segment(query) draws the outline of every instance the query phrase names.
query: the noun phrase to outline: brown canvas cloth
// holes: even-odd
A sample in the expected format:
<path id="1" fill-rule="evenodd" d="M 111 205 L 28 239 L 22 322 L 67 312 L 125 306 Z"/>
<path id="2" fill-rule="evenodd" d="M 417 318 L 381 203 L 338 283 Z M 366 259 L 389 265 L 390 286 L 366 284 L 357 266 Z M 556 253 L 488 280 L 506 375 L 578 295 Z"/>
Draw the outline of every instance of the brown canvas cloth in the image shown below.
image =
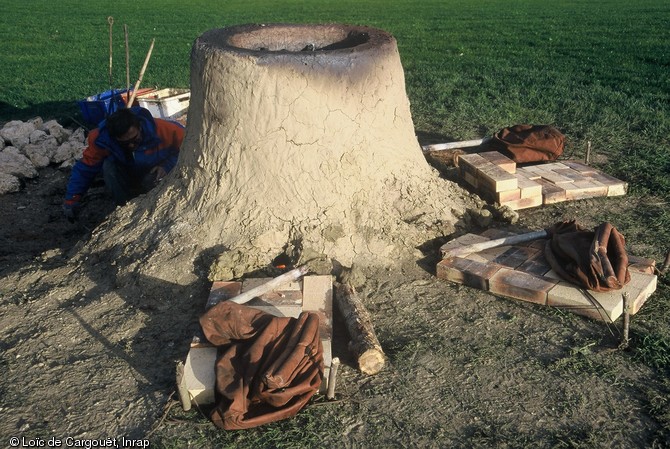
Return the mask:
<path id="1" fill-rule="evenodd" d="M 496 133 L 488 143 L 489 147 L 493 150 L 499 151 L 517 163 L 548 161 L 556 160 L 563 152 L 565 138 L 563 134 L 554 127 L 549 125 L 533 125 L 521 124 L 505 128 Z"/>
<path id="2" fill-rule="evenodd" d="M 628 259 L 625 247 L 625 237 L 609 223 L 604 223 L 600 225 L 593 231 L 586 230 L 573 221 L 555 224 L 549 231 L 551 236 L 545 247 L 545 256 L 550 265 L 563 279 L 589 290 L 601 292 L 620 289 L 631 280 L 628 270 Z"/>
<path id="3" fill-rule="evenodd" d="M 244 305 L 224 301 L 213 307 L 200 318 L 200 323 L 207 339 L 219 348 L 216 366 L 216 406 L 209 416 L 216 426 L 229 430 L 249 428 L 294 416 L 319 389 L 323 376 L 323 351 L 319 334 L 319 317 L 314 313 L 304 312 L 297 318 L 277 317 Z"/>

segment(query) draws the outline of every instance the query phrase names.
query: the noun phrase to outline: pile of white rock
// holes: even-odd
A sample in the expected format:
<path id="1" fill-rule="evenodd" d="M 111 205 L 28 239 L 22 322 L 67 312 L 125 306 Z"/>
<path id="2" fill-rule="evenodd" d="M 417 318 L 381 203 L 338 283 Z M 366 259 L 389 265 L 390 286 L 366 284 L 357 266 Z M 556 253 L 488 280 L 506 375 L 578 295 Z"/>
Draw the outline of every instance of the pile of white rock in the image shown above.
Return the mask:
<path id="1" fill-rule="evenodd" d="M 38 177 L 38 169 L 54 164 L 63 169 L 71 167 L 77 159 L 81 158 L 85 145 L 85 132 L 83 128 L 79 128 L 74 131 L 64 128 L 55 119 L 45 122 L 38 117 L 26 122 L 15 120 L 6 123 L 0 130 L 0 195 L 21 190 L 21 179 Z"/>

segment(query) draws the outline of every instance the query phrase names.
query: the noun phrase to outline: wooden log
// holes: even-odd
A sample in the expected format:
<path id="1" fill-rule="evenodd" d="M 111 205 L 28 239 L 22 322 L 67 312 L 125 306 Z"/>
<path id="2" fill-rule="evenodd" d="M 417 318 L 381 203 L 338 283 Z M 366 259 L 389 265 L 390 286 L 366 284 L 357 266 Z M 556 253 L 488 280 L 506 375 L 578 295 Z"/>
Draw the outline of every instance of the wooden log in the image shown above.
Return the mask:
<path id="1" fill-rule="evenodd" d="M 329 372 L 327 390 L 327 396 L 326 394 L 327 399 L 331 400 L 335 398 L 335 390 L 337 377 L 337 373 L 340 363 L 338 356 L 332 359 Z"/>
<path id="2" fill-rule="evenodd" d="M 385 357 L 381 346 L 374 331 L 370 315 L 357 294 L 354 288 L 347 284 L 336 283 L 335 297 L 338 307 L 344 318 L 346 326 L 350 336 L 349 349 L 356 359 L 360 370 L 365 374 L 372 375 L 378 373 L 383 367 L 385 363 Z"/>

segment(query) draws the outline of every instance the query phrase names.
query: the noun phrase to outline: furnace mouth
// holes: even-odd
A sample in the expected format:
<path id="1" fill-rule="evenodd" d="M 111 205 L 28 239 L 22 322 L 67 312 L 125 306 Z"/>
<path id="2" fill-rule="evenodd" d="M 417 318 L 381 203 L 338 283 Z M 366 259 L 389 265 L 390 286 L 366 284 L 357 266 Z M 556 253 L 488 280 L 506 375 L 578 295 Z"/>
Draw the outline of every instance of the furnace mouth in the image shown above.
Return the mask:
<path id="1" fill-rule="evenodd" d="M 265 53 L 298 53 L 302 54 L 310 52 L 319 53 L 337 51 L 355 51 L 362 50 L 380 41 L 387 41 L 393 38 L 389 34 L 381 30 L 360 26 L 336 24 L 313 25 L 307 24 L 252 24 L 226 28 L 219 37 L 223 39 L 223 44 L 240 50 Z"/>

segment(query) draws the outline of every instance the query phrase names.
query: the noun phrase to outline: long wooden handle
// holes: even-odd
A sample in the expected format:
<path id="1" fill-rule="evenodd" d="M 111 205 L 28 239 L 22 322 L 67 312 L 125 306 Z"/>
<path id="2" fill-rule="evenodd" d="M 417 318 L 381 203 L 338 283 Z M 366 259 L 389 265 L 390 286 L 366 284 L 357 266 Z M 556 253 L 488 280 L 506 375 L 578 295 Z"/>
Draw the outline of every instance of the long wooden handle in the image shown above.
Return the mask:
<path id="1" fill-rule="evenodd" d="M 307 273 L 309 269 L 305 264 L 301 267 L 298 267 L 275 278 L 265 283 L 240 294 L 228 300 L 229 301 L 239 304 L 243 304 L 254 298 L 269 292 L 287 283 L 294 281 L 298 279 Z"/>
<path id="2" fill-rule="evenodd" d="M 443 143 L 426 145 L 422 146 L 422 151 L 437 151 L 455 149 L 470 147 L 476 147 L 486 142 L 491 139 L 487 137 L 487 138 L 455 142 Z"/>
<path id="3" fill-rule="evenodd" d="M 544 238 L 548 238 L 549 234 L 547 230 L 542 230 L 523 234 L 506 237 L 454 248 L 443 252 L 443 258 L 447 258 L 465 255 L 501 246 L 517 244 Z"/>
<path id="4" fill-rule="evenodd" d="M 130 108 L 134 101 L 137 94 L 138 89 L 142 80 L 149 61 L 150 59 L 153 48 L 154 48 L 155 38 L 153 38 L 150 47 L 146 56 L 137 81 L 135 84 L 130 100 L 126 106 Z"/>
<path id="5" fill-rule="evenodd" d="M 130 99 L 129 98 L 130 92 L 130 75 L 129 52 L 129 47 L 128 30 L 128 26 L 124 23 L 124 36 L 125 42 L 126 64 L 126 100 Z"/>
<path id="6" fill-rule="evenodd" d="M 112 84 L 113 84 L 112 75 L 112 59 L 113 61 L 112 53 L 113 49 L 112 36 L 113 35 L 112 31 L 114 20 L 112 16 L 110 16 L 107 18 L 109 25 L 109 80 L 110 90 L 112 90 L 113 89 Z"/>

